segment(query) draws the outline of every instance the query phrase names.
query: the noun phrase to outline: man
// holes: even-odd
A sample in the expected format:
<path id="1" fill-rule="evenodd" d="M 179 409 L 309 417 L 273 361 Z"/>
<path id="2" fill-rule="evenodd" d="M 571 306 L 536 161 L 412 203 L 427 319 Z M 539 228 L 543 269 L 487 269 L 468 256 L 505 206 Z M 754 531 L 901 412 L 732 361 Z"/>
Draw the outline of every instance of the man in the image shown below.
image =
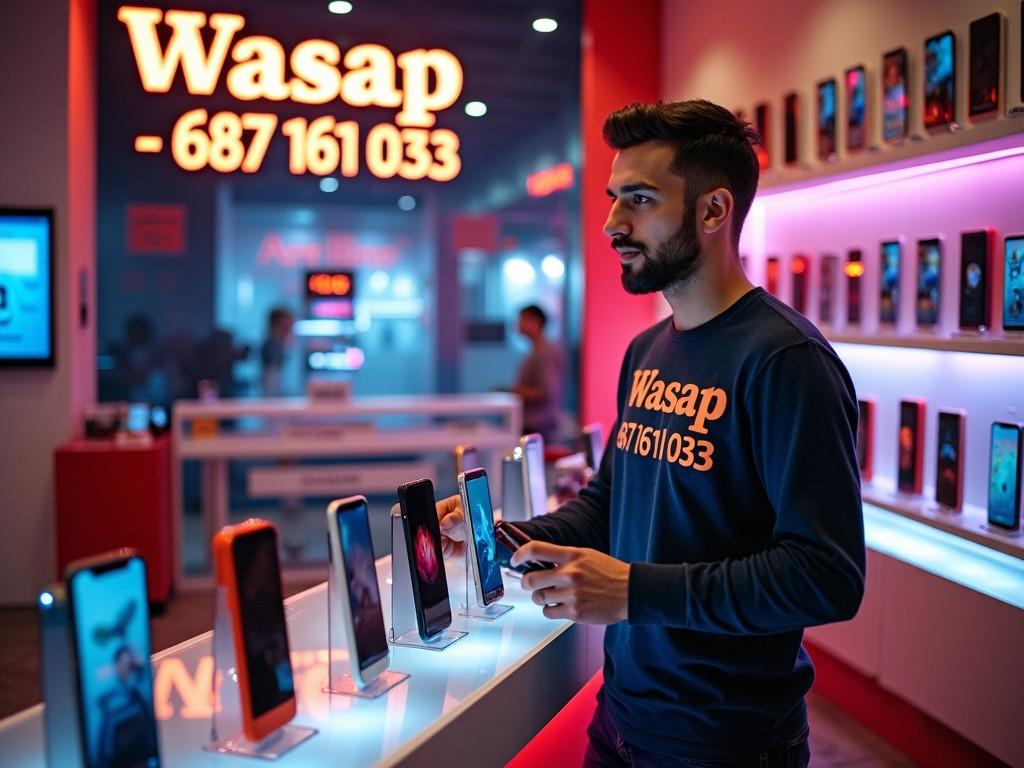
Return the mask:
<path id="1" fill-rule="evenodd" d="M 269 312 L 267 324 L 267 336 L 261 348 L 261 373 L 262 393 L 264 397 L 278 397 L 284 395 L 283 371 L 287 349 L 291 343 L 294 318 L 289 311 L 281 307 L 275 307 Z"/>
<path id="2" fill-rule="evenodd" d="M 612 206 L 604 229 L 620 259 L 623 285 L 629 293 L 663 292 L 673 315 L 637 336 L 626 351 L 618 386 L 618 420 L 597 475 L 578 497 L 554 513 L 521 525 L 535 540 L 516 552 L 513 563 L 534 559 L 556 563 L 556 569 L 526 575 L 521 582 L 549 617 L 606 625 L 604 683 L 589 734 L 586 766 L 653 765 L 806 766 L 809 760 L 805 695 L 814 679 L 811 661 L 801 644 L 803 627 L 852 618 L 862 598 L 865 561 L 861 502 L 855 448 L 857 413 L 854 387 L 842 363 L 812 323 L 745 279 L 737 254 L 738 235 L 757 188 L 756 134 L 726 110 L 705 101 L 633 105 L 610 115 L 603 128 L 606 141 L 617 150 L 608 189 Z M 443 530 L 452 542 L 465 538 L 461 512 L 451 498 L 438 505 Z"/>
<path id="3" fill-rule="evenodd" d="M 529 305 L 520 310 L 518 321 L 518 331 L 531 342 L 531 350 L 520 366 L 515 385 L 509 390 L 522 398 L 524 406 L 524 429 L 526 433 L 539 432 L 548 442 L 558 440 L 565 369 L 564 359 L 560 349 L 546 339 L 544 335 L 547 319 L 545 312 L 538 305 Z"/>

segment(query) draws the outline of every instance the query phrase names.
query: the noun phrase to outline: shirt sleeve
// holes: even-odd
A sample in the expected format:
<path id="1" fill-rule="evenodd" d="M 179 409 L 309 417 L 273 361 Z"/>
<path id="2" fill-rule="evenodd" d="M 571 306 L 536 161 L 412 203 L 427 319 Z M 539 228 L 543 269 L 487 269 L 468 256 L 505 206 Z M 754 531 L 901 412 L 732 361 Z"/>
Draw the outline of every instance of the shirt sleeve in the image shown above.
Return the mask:
<path id="1" fill-rule="evenodd" d="M 657 624 L 713 633 L 736 634 L 772 634 L 852 618 L 858 609 L 864 590 L 865 551 L 859 475 L 855 446 L 858 413 L 854 388 L 847 371 L 832 351 L 810 339 L 776 352 L 761 368 L 746 399 L 750 437 L 757 470 L 776 515 L 771 544 L 760 553 L 712 562 L 677 564 L 633 563 L 630 572 L 628 622 L 636 624 Z"/>

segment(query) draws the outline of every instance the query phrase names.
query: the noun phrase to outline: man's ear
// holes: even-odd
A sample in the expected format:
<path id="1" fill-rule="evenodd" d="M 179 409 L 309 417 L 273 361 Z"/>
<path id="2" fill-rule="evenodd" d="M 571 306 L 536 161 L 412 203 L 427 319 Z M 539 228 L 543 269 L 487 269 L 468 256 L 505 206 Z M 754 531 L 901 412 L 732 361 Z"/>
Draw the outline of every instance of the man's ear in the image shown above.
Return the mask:
<path id="1" fill-rule="evenodd" d="M 701 219 L 700 224 L 703 232 L 710 235 L 719 231 L 730 221 L 734 206 L 734 200 L 731 192 L 727 188 L 720 187 L 712 190 L 701 197 L 700 202 Z"/>

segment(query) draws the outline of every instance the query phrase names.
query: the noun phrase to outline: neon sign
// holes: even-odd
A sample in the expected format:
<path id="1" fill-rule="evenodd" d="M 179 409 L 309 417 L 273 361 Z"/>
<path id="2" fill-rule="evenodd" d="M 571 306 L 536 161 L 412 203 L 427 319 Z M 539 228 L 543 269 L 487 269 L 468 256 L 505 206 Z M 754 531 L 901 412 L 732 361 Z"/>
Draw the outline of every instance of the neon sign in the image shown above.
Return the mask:
<path id="1" fill-rule="evenodd" d="M 352 286 L 352 277 L 351 273 L 339 272 L 332 273 L 324 272 L 317 272 L 308 274 L 307 281 L 307 295 L 311 297 L 346 297 L 351 294 Z"/>
<path id="2" fill-rule="evenodd" d="M 526 180 L 527 194 L 532 197 L 544 197 L 559 191 L 571 188 L 574 183 L 574 170 L 572 165 L 566 161 L 555 166 L 530 174 Z"/>
<path id="3" fill-rule="evenodd" d="M 299 115 L 280 122 L 280 132 L 289 142 L 289 170 L 292 174 L 339 175 L 349 178 L 358 175 L 362 164 L 377 178 L 430 179 L 443 182 L 455 178 L 461 170 L 458 135 L 449 129 L 435 128 L 436 114 L 455 104 L 463 89 L 463 72 L 459 59 L 444 49 L 415 49 L 395 55 L 387 48 L 374 44 L 358 44 L 344 53 L 334 42 L 320 39 L 303 40 L 288 52 L 278 40 L 261 34 L 235 38 L 246 24 L 243 15 L 122 6 L 116 14 L 127 30 L 143 89 L 154 94 L 169 92 L 180 69 L 188 93 L 197 96 L 211 96 L 222 81 L 229 95 L 243 102 L 262 100 L 320 106 L 338 101 L 351 107 L 399 108 L 393 123 L 376 124 L 361 138 L 358 123 L 325 115 L 310 120 Z M 221 173 L 255 173 L 261 169 L 269 146 L 279 129 L 279 114 L 268 112 L 209 112 L 201 107 L 184 112 L 171 129 L 169 145 L 174 162 L 185 171 L 211 170 Z M 167 143 L 161 135 L 140 135 L 135 138 L 136 152 L 161 153 Z M 160 23 L 169 28 L 166 47 L 161 45 Z M 213 35 L 208 49 L 201 33 L 208 27 Z"/>

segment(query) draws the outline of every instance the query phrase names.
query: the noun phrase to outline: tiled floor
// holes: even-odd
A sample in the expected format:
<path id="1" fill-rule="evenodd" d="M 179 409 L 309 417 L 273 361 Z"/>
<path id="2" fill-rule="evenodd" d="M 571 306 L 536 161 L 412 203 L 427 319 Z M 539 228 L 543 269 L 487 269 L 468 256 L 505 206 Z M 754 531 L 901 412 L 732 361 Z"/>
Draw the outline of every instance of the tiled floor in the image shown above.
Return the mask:
<path id="1" fill-rule="evenodd" d="M 900 768 L 914 765 L 908 759 L 871 732 L 862 727 L 825 699 L 812 693 L 808 698 L 811 730 L 811 765 L 815 768 Z M 34 609 L 0 609 L 0 719 L 39 702 L 38 634 Z M 153 646 L 155 650 L 163 649 L 208 630 L 212 621 L 212 600 L 209 594 L 185 594 L 171 600 L 165 613 L 152 619 Z M 303 590 L 305 586 L 290 585 L 286 590 L 289 594 Z"/>

